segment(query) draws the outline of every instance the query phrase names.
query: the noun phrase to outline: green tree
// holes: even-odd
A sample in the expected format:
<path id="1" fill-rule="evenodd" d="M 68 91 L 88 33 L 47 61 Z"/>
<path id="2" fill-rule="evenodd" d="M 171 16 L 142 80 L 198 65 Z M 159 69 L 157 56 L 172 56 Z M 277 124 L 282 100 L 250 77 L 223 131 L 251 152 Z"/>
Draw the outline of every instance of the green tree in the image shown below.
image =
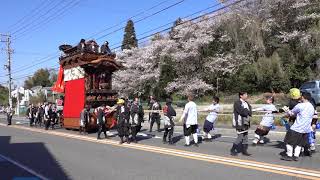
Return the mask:
<path id="1" fill-rule="evenodd" d="M 44 93 L 41 92 L 39 93 L 35 96 L 30 97 L 30 103 L 33 104 L 43 103 L 47 101 L 46 97 Z"/>
<path id="2" fill-rule="evenodd" d="M 136 37 L 135 31 L 134 24 L 132 20 L 129 20 L 127 23 L 127 24 L 125 28 L 124 38 L 122 42 L 122 47 L 121 45 L 122 50 L 126 49 L 130 49 L 136 47 L 138 47 L 138 41 Z"/>
<path id="3" fill-rule="evenodd" d="M 29 89 L 35 86 L 40 86 L 44 87 L 51 86 L 53 85 L 53 81 L 51 77 L 50 70 L 48 69 L 40 69 L 36 71 L 33 76 L 28 78 L 24 83 L 24 87 L 27 89 Z"/>
<path id="4" fill-rule="evenodd" d="M 257 84 L 259 88 L 260 91 L 278 92 L 285 91 L 285 92 L 290 89 L 290 82 L 283 69 L 279 55 L 275 53 L 269 58 L 264 57 L 257 59 L 259 60 L 255 63 L 257 71 Z"/>
<path id="5" fill-rule="evenodd" d="M 154 91 L 154 95 L 159 98 L 164 99 L 168 97 L 168 95 L 165 90 L 165 87 L 167 87 L 168 83 L 173 81 L 176 77 L 176 73 L 174 67 L 174 63 L 171 58 L 172 57 L 164 56 L 162 59 L 160 66 L 160 76 L 159 81 Z"/>
<path id="6" fill-rule="evenodd" d="M 8 100 L 9 93 L 8 88 L 1 85 L 0 86 L 0 104 L 3 105 L 7 105 L 9 101 Z"/>

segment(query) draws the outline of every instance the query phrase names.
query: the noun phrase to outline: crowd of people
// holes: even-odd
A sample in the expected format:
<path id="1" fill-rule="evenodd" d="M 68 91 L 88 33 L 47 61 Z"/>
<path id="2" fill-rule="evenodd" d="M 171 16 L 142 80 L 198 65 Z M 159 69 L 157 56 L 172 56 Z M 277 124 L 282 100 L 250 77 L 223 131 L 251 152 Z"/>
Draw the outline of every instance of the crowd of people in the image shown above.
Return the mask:
<path id="1" fill-rule="evenodd" d="M 55 129 L 55 126 L 58 125 L 60 126 L 60 118 L 62 114 L 62 110 L 58 108 L 59 107 L 55 104 L 50 102 L 46 103 L 40 103 L 36 106 L 32 105 L 34 104 L 29 104 L 28 109 L 27 107 L 26 116 L 28 120 L 29 118 L 29 123 L 30 127 L 36 126 L 35 127 L 39 126 L 40 127 L 44 126 L 45 130 L 48 130 L 51 126 L 51 129 Z"/>
<path id="2" fill-rule="evenodd" d="M 253 109 L 248 101 L 248 94 L 245 92 L 239 92 L 239 99 L 234 102 L 232 124 L 236 131 L 237 136 L 230 150 L 230 155 L 235 156 L 241 153 L 246 156 L 252 155 L 248 152 L 249 142 L 248 134 L 250 127 L 251 118 L 253 112 L 259 112 L 264 113 L 260 123 L 254 132 L 253 146 L 265 143 L 264 139 L 274 127 L 275 113 L 282 114 L 282 121 L 287 129 L 286 135 L 284 139 L 286 153 L 280 159 L 290 161 L 298 161 L 301 152 L 310 156 L 315 150 L 315 137 L 316 129 L 320 127 L 317 116 L 316 105 L 309 92 L 300 92 L 299 89 L 294 88 L 290 90 L 291 98 L 287 106 L 277 109 L 274 103 L 274 97 L 270 96 L 265 96 L 265 106 Z M 104 133 L 106 139 L 108 136 L 107 130 L 111 127 L 116 126 L 120 140 L 119 144 L 126 143 L 137 142 L 137 133 L 141 131 L 145 111 L 138 97 L 132 102 L 120 97 L 114 107 L 102 105 L 95 109 L 94 111 L 98 128 L 97 139 L 101 139 L 101 133 Z M 194 95 L 188 94 L 188 101 L 183 110 L 182 115 L 179 121 L 183 124 L 183 131 L 185 139 L 185 146 L 189 146 L 192 144 L 198 148 L 198 139 L 199 130 L 198 123 L 198 113 L 203 111 L 207 113 L 203 126 L 203 133 L 202 137 L 203 141 L 212 141 L 211 131 L 214 130 L 215 123 L 218 118 L 220 112 L 219 97 L 214 96 L 210 105 L 206 109 L 199 111 L 194 100 Z M 155 122 L 157 125 L 157 131 L 161 133 L 160 124 L 160 119 L 162 119 L 164 124 L 163 143 L 174 144 L 173 137 L 175 124 L 176 112 L 172 105 L 172 98 L 167 98 L 164 106 L 162 107 L 155 97 L 151 96 L 148 102 L 148 108 L 149 116 L 148 121 L 150 124 L 149 131 L 151 133 Z M 26 115 L 30 122 L 30 126 L 44 126 L 47 131 L 50 126 L 53 130 L 55 125 L 59 124 L 59 117 L 62 111 L 50 102 L 44 104 L 40 104 L 36 107 L 32 104 L 29 105 Z M 90 106 L 86 106 L 80 113 L 80 125 L 79 134 L 87 133 L 88 126 L 92 118 L 90 111 Z M 12 109 L 6 108 L 8 124 L 11 125 L 12 113 Z M 107 127 L 107 118 L 113 118 L 112 125 Z M 192 137 L 193 143 L 190 142 Z"/>
<path id="3" fill-rule="evenodd" d="M 288 105 L 278 110 L 273 103 L 274 103 L 274 99 L 271 95 L 266 97 L 266 105 L 260 108 L 252 109 L 247 100 L 248 96 L 246 92 L 239 92 L 239 99 L 234 103 L 233 126 L 236 130 L 237 136 L 230 151 L 231 155 L 236 156 L 239 152 L 246 156 L 252 155 L 248 151 L 248 133 L 250 126 L 250 120 L 253 111 L 257 111 L 264 112 L 265 114 L 262 119 L 259 126 L 256 128 L 253 142 L 253 145 L 260 144 L 264 144 L 264 138 L 274 126 L 274 113 L 284 113 L 282 119 L 286 118 L 289 120 L 284 120 L 286 124 L 287 130 L 284 140 L 285 146 L 285 154 L 281 155 L 281 160 L 290 161 L 298 161 L 301 152 L 310 157 L 315 150 L 315 136 L 318 117 L 317 115 L 316 105 L 309 92 L 300 92 L 299 89 L 294 88 L 290 90 L 291 98 Z"/>
<path id="4" fill-rule="evenodd" d="M 99 48 L 99 45 L 93 40 L 91 40 L 87 42 L 86 43 L 85 39 L 81 39 L 77 46 L 78 51 L 83 52 L 87 52 L 98 53 L 102 54 L 111 55 L 113 54 L 109 47 L 109 45 L 108 41 L 105 41 Z"/>

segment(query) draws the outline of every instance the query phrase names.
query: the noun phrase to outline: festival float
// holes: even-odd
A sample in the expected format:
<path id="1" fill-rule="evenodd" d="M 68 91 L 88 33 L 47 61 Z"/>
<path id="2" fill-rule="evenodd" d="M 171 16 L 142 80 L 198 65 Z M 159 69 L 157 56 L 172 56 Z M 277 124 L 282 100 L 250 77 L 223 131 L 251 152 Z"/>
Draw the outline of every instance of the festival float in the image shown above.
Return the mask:
<path id="1" fill-rule="evenodd" d="M 79 129 L 80 125 L 80 113 L 87 104 L 91 108 L 90 113 L 90 121 L 88 125 L 88 130 L 97 128 L 97 117 L 93 110 L 102 105 L 106 105 L 111 107 L 116 104 L 117 96 L 117 92 L 112 89 L 112 73 L 121 68 L 121 65 L 115 61 L 115 54 L 109 53 L 100 53 L 91 49 L 88 49 L 83 46 L 81 47 L 77 46 L 73 47 L 70 45 L 62 45 L 58 48 L 63 52 L 59 59 L 60 67 L 57 80 L 52 89 L 54 91 L 60 93 L 64 93 L 64 99 L 63 114 L 61 118 L 62 127 L 69 129 Z M 106 125 L 110 128 L 114 123 L 113 112 L 106 114 Z M 89 46 L 92 42 L 92 41 L 86 45 Z"/>

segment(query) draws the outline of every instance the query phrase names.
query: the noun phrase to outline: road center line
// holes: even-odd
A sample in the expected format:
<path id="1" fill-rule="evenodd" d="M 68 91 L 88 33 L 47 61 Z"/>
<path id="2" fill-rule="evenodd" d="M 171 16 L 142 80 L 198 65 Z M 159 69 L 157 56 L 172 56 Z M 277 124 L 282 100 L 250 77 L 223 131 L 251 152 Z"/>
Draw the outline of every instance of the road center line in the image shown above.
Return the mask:
<path id="1" fill-rule="evenodd" d="M 186 158 L 204 161 L 232 166 L 243 167 L 241 168 L 251 169 L 285 175 L 304 178 L 309 179 L 320 179 L 320 172 L 313 170 L 291 167 L 259 162 L 253 161 L 242 160 L 235 158 L 229 158 L 221 156 L 217 156 L 192 152 L 180 150 L 165 148 L 139 144 L 125 144 L 119 145 L 117 141 L 111 140 L 99 141 L 92 137 L 87 137 L 60 132 L 48 131 L 37 129 L 19 126 L 13 125 L 12 127 L 31 131 L 36 132 L 54 135 L 75 139 L 83 140 L 103 144 L 107 144 L 122 147 L 141 150 L 151 152 L 164 154 Z M 1 123 L 0 123 L 1 126 L 7 126 Z"/>

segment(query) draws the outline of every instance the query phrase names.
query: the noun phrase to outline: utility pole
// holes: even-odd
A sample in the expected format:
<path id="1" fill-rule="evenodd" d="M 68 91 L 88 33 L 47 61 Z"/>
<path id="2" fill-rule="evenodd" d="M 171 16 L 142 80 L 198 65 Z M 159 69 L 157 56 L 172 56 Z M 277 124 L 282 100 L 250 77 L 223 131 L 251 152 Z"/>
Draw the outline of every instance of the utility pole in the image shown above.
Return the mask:
<path id="1" fill-rule="evenodd" d="M 8 71 L 8 75 L 9 79 L 8 81 L 9 97 L 9 105 L 12 109 L 12 103 L 11 90 L 12 92 L 11 87 L 12 83 L 11 72 L 11 54 L 13 53 L 13 49 L 11 49 L 11 36 L 7 34 L 0 34 L 1 40 L 0 42 L 5 42 L 6 44 L 6 50 L 8 58 L 8 62 L 5 66 L 5 69 L 9 70 Z"/>
<path id="2" fill-rule="evenodd" d="M 17 109 L 16 113 L 19 117 L 20 113 L 20 96 L 19 92 L 20 88 L 18 86 L 17 89 Z"/>

